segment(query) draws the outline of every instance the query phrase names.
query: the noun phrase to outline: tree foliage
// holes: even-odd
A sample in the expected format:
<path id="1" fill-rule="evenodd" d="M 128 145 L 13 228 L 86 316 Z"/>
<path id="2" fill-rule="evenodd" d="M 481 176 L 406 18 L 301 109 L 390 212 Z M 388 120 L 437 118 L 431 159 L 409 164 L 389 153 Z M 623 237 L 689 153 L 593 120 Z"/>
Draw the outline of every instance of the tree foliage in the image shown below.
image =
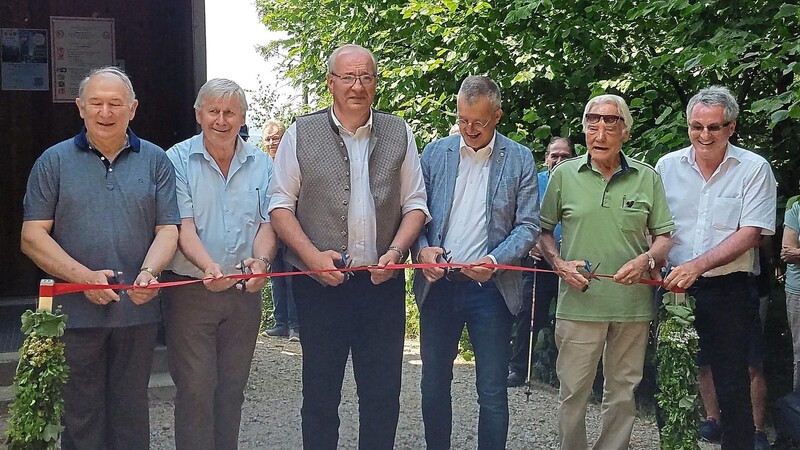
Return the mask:
<path id="1" fill-rule="evenodd" d="M 579 119 L 588 98 L 601 93 L 618 93 L 630 103 L 635 123 L 626 153 L 653 163 L 667 151 L 687 145 L 685 103 L 700 88 L 714 84 L 726 85 L 736 94 L 742 110 L 737 127 L 738 144 L 756 150 L 770 159 L 785 193 L 796 191 L 799 172 L 797 138 L 800 133 L 800 39 L 800 7 L 775 0 L 690 1 L 686 0 L 610 0 L 602 3 L 585 0 L 401 0 L 378 0 L 373 3 L 353 0 L 257 0 L 257 7 L 264 23 L 270 30 L 287 32 L 288 37 L 264 47 L 264 55 L 283 55 L 282 71 L 297 87 L 308 89 L 312 107 L 330 103 L 324 84 L 326 58 L 336 46 L 353 41 L 375 51 L 381 78 L 376 107 L 401 114 L 411 124 L 421 144 L 444 135 L 455 120 L 455 96 L 461 80 L 469 74 L 487 74 L 502 88 L 504 117 L 498 129 L 540 152 L 551 136 L 570 136 L 580 144 L 583 140 Z"/>

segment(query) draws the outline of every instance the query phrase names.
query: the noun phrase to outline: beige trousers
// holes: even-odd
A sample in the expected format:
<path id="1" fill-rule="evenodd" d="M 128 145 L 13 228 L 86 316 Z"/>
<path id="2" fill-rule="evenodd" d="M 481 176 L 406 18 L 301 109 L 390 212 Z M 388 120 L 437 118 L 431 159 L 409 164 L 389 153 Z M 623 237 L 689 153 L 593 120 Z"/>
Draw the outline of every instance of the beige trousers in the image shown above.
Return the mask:
<path id="1" fill-rule="evenodd" d="M 586 411 L 597 369 L 601 356 L 603 361 L 604 389 L 601 411 L 602 425 L 599 436 L 592 449 L 597 450 L 622 450 L 628 448 L 636 411 L 634 390 L 641 380 L 649 327 L 649 322 L 597 322 L 560 320 L 556 324 L 555 340 L 559 352 L 556 365 L 556 369 L 560 382 L 558 413 L 559 441 L 561 450 L 583 450 L 588 448 L 585 420 Z"/>

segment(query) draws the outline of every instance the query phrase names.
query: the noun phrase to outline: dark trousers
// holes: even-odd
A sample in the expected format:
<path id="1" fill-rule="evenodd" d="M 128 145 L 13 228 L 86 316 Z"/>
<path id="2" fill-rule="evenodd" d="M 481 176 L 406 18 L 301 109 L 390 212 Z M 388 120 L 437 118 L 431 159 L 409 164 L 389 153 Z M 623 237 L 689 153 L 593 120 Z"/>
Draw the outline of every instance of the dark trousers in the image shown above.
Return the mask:
<path id="1" fill-rule="evenodd" d="M 67 329 L 63 337 L 66 361 L 69 367 L 69 378 L 62 392 L 65 403 L 65 412 L 63 418 L 62 449 L 70 450 L 147 450 L 150 442 L 148 396 L 147 392 L 158 328 L 157 323 L 135 326 L 115 328 L 89 328 Z"/>
<path id="2" fill-rule="evenodd" d="M 307 276 L 294 276 L 293 285 L 302 338 L 303 358 L 303 400 L 301 412 L 302 422 L 303 447 L 308 450 L 337 449 L 339 423 L 338 409 L 341 399 L 341 391 L 348 354 L 352 353 L 353 370 L 359 399 L 359 449 L 368 450 L 393 449 L 398 420 L 405 324 L 404 278 L 393 278 L 379 285 L 373 285 L 368 273 L 360 272 L 337 287 L 326 287 Z"/>
<path id="3" fill-rule="evenodd" d="M 753 320 L 748 279 L 746 273 L 739 272 L 729 275 L 707 278 L 700 278 L 688 292 L 696 299 L 695 318 L 695 326 L 706 357 L 711 367 L 721 415 L 721 424 L 723 431 L 722 450 L 744 449 L 751 450 L 754 444 L 754 427 L 750 394 L 750 381 L 748 367 L 749 335 Z"/>
<path id="4" fill-rule="evenodd" d="M 293 295 L 292 284 L 292 276 L 271 278 L 272 291 L 273 311 L 275 322 L 275 326 L 286 326 L 291 329 L 298 329 L 298 323 L 296 307 Z M 291 271 L 292 267 L 285 261 L 285 249 L 280 247 L 272 263 L 272 272 L 286 272 Z"/>
<path id="5" fill-rule="evenodd" d="M 175 441 L 177 450 L 231 450 L 237 448 L 242 406 L 260 323 L 260 293 L 242 293 L 233 287 L 223 292 L 209 292 L 202 283 L 164 289 L 165 323 L 170 373 L 176 385 L 175 412 Z"/>
<path id="6" fill-rule="evenodd" d="M 501 294 L 493 282 L 479 284 L 475 282 L 454 282 L 440 280 L 432 286 L 420 312 L 420 341 L 422 362 L 422 410 L 427 450 L 449 449 L 452 429 L 452 409 L 451 386 L 453 375 L 453 363 L 458 351 L 458 344 L 463 329 L 466 324 L 475 355 L 476 380 L 479 408 L 478 435 L 478 450 L 505 449 L 509 421 L 508 400 L 506 384 L 509 350 L 508 339 L 513 318 Z"/>
<path id="7" fill-rule="evenodd" d="M 515 316 L 511 334 L 511 355 L 508 370 L 519 374 L 523 376 L 527 375 L 529 357 L 534 351 L 539 332 L 550 323 L 550 309 L 552 301 L 558 294 L 558 276 L 553 273 L 533 272 L 524 272 L 523 277 L 524 282 L 523 295 L 523 310 Z M 534 276 L 536 280 L 536 300 L 533 306 L 534 318 L 533 326 L 531 330 L 531 313 Z M 552 270 L 549 264 L 544 259 L 530 266 L 537 268 Z M 531 331 L 533 335 L 533 345 L 531 345 L 530 336 Z"/>

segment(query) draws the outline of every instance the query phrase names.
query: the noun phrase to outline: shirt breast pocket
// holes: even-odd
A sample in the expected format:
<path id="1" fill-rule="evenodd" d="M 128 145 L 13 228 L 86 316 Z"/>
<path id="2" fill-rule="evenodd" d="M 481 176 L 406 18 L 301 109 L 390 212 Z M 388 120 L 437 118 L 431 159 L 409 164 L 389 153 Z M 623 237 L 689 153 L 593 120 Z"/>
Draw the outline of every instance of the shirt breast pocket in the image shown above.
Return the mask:
<path id="1" fill-rule="evenodd" d="M 743 200 L 738 197 L 733 198 L 725 197 L 715 198 L 712 213 L 712 227 L 719 230 L 734 230 L 738 229 L 742 208 Z"/>
<path id="2" fill-rule="evenodd" d="M 636 195 L 624 195 L 619 216 L 619 226 L 621 230 L 630 231 L 639 231 L 644 230 L 647 226 L 647 221 L 651 207 L 649 200 L 642 196 Z"/>
<path id="3" fill-rule="evenodd" d="M 259 192 L 251 189 L 246 191 L 239 191 L 233 192 L 229 199 L 231 207 L 229 210 L 231 214 L 236 215 L 243 224 L 250 225 L 260 221 L 259 212 L 264 213 L 264 211 L 261 211 L 259 200 Z"/>

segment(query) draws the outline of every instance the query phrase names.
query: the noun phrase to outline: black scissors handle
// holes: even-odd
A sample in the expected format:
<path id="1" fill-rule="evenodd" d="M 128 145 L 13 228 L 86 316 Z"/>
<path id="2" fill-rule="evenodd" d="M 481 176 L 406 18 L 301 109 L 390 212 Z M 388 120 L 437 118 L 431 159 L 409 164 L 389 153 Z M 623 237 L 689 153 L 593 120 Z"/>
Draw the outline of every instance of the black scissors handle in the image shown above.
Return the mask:
<path id="1" fill-rule="evenodd" d="M 246 279 L 240 279 L 235 283 L 237 290 L 243 293 L 246 293 Z M 244 260 L 240 260 L 239 267 L 242 275 L 246 275 L 252 273 L 249 269 L 245 264 Z"/>
<path id="2" fill-rule="evenodd" d="M 593 279 L 600 279 L 596 274 L 596 272 L 599 267 L 601 263 L 597 263 L 593 269 L 591 269 L 591 263 L 587 260 L 585 260 L 585 268 L 587 272 L 583 274 L 586 279 L 590 281 Z M 590 286 L 588 284 L 581 289 L 581 292 L 586 292 Z"/>

